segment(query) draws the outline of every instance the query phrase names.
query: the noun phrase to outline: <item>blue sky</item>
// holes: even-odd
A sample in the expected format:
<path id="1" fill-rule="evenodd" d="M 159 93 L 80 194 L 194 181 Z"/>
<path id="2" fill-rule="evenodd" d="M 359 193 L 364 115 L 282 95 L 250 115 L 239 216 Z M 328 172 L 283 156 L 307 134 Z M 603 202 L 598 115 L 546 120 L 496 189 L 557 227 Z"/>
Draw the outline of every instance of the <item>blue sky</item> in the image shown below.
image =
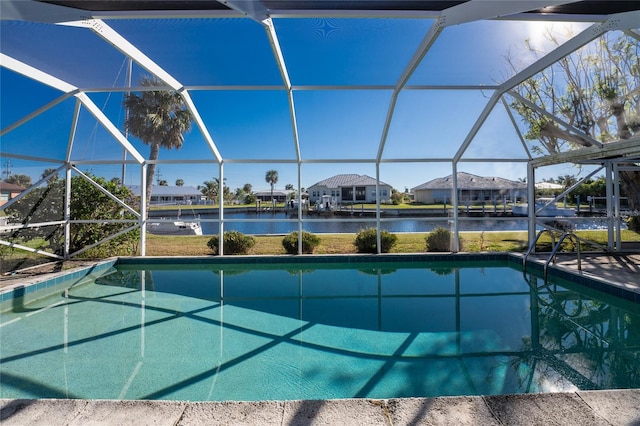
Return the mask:
<path id="1" fill-rule="evenodd" d="M 109 20 L 108 24 L 187 87 L 210 85 L 271 86 L 253 90 L 189 90 L 192 97 L 223 158 L 226 181 L 232 189 L 250 183 L 257 189 L 269 187 L 263 179 L 267 170 L 276 169 L 280 177 L 277 187 L 298 183 L 297 166 L 275 160 L 295 160 L 295 147 L 286 92 L 272 88 L 283 84 L 263 27 L 247 19 L 179 19 L 165 20 Z M 394 85 L 432 22 L 418 19 L 273 19 L 293 86 Z M 545 50 L 544 33 L 550 26 L 541 23 L 486 21 L 446 28 L 413 74 L 407 85 L 492 85 L 510 75 L 504 57 L 508 51 L 524 66 L 534 60 L 522 47 L 525 39 Z M 343 159 L 376 159 L 392 90 L 357 90 L 295 90 L 294 95 L 301 153 L 304 160 Z M 31 23 L 1 21 L 2 52 L 82 88 L 125 87 L 124 55 L 87 29 Z M 491 90 L 404 90 L 399 96 L 384 149 L 384 159 L 452 158 L 491 95 Z M 70 99 L 3 136 L 2 151 L 58 159 L 64 158 L 76 100 Z M 3 128 L 61 95 L 58 91 L 1 68 L 0 119 Z M 463 158 L 525 158 L 524 150 L 503 107 L 499 104 L 473 140 Z M 73 148 L 73 158 L 79 161 L 116 160 L 122 158 L 122 148 L 87 111 L 82 109 Z M 379 179 L 402 191 L 451 172 L 451 163 L 381 163 Z M 218 176 L 218 164 L 159 164 L 160 177 L 173 184 L 178 177 L 193 187 Z M 359 173 L 376 177 L 375 165 L 356 162 L 333 164 L 303 164 L 301 185 L 305 187 L 338 173 Z M 187 136 L 182 150 L 161 151 L 160 160 L 214 159 L 201 132 L 196 127 Z M 526 177 L 525 163 L 459 163 L 458 171 L 516 179 Z M 124 118 L 121 93 L 92 93 L 88 95 L 120 129 Z M 44 169 L 56 166 L 52 163 L 10 159 L 12 172 L 28 174 L 36 181 Z M 110 178 L 121 175 L 121 165 L 78 165 L 82 169 Z M 537 179 L 580 173 L 574 166 L 540 169 Z M 127 166 L 126 183 L 138 183 L 140 172 L 138 166 Z M 567 30 L 568 24 L 554 23 L 553 28 L 561 37 Z M 146 157 L 149 148 L 132 138 L 133 145 Z M 133 74 L 134 86 L 144 71 L 134 65 Z M 236 164 L 234 160 L 264 160 L 261 164 Z M 586 24 L 570 24 L 576 33 Z M 3 156 L 1 164 L 4 170 L 8 159 Z"/>

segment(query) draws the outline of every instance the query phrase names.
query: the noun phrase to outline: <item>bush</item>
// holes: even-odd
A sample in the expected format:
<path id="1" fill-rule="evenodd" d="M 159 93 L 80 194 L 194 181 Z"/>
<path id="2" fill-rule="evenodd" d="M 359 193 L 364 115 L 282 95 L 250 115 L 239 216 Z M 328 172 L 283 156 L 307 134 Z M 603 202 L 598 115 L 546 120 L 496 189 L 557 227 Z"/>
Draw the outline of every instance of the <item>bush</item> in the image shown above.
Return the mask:
<path id="1" fill-rule="evenodd" d="M 361 253 L 377 253 L 377 233 L 376 228 L 368 228 L 357 233 L 354 243 L 358 252 Z M 381 253 L 388 253 L 397 241 L 397 236 L 384 230 L 380 230 L 381 248 Z"/>
<path id="2" fill-rule="evenodd" d="M 320 238 L 314 234 L 303 231 L 302 234 L 302 253 L 309 254 L 313 253 L 314 249 L 320 244 Z M 298 232 L 294 231 L 289 234 L 282 239 L 282 244 L 287 254 L 298 254 Z"/>
<path id="3" fill-rule="evenodd" d="M 449 230 L 442 227 L 438 227 L 426 236 L 426 247 L 427 251 L 442 252 L 447 252 L 452 251 L 452 247 L 453 235 Z M 459 245 L 459 249 L 462 250 L 462 240 L 460 237 Z"/>
<path id="4" fill-rule="evenodd" d="M 224 254 L 233 254 L 231 255 L 246 254 L 255 244 L 255 238 L 249 236 L 237 231 L 224 232 L 223 243 L 223 250 Z M 207 242 L 207 246 L 213 251 L 214 255 L 218 255 L 219 239 L 219 235 L 215 235 Z"/>
<path id="5" fill-rule="evenodd" d="M 640 233 L 640 216 L 631 216 L 627 221 L 627 225 L 629 230 L 639 233 Z"/>

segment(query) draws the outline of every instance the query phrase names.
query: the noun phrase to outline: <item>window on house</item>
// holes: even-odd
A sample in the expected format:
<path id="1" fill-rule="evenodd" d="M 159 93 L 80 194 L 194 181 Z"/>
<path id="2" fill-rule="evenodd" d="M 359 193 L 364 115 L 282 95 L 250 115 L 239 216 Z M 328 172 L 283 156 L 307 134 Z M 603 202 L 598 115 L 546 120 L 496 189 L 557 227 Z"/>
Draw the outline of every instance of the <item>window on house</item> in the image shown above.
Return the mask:
<path id="1" fill-rule="evenodd" d="M 342 190 L 342 194 L 341 198 L 346 201 L 353 200 L 353 188 L 351 187 L 343 187 Z"/>
<path id="2" fill-rule="evenodd" d="M 355 196 L 356 194 L 355 199 L 358 201 L 362 201 L 366 200 L 366 187 L 356 187 Z"/>

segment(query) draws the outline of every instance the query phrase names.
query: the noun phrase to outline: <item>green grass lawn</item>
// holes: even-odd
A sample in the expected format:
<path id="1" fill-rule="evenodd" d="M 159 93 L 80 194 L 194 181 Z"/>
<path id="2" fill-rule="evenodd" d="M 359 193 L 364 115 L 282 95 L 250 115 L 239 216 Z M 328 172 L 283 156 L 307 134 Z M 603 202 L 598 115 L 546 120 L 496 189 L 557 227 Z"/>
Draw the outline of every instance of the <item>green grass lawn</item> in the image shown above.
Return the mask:
<path id="1" fill-rule="evenodd" d="M 462 252 L 524 252 L 527 248 L 527 231 L 514 231 L 512 232 L 461 232 Z M 162 236 L 147 234 L 146 245 L 146 254 L 150 256 L 207 256 L 213 254 L 206 244 L 212 236 Z M 5 246 L 0 249 L 1 272 L 5 273 L 30 266 L 52 261 L 53 259 L 32 253 L 16 250 Z M 315 250 L 314 254 L 348 254 L 357 253 L 354 244 L 355 234 L 318 234 L 321 240 L 320 244 Z M 390 253 L 426 253 L 426 237 L 429 233 L 399 233 L 397 243 L 392 249 Z M 249 251 L 248 255 L 285 255 L 282 243 L 283 236 L 255 236 L 256 244 Z M 602 230 L 592 231 L 576 231 L 581 238 L 591 240 L 603 245 L 607 244 L 607 232 Z M 539 251 L 551 251 L 551 237 L 546 233 L 538 242 L 537 247 Z M 622 233 L 622 241 L 640 241 L 640 234 L 625 229 Z M 43 239 L 24 244 L 33 247 L 45 248 Z M 574 243 L 566 239 L 562 249 L 575 251 Z M 583 243 L 582 251 L 600 251 Z M 122 255 L 129 255 L 132 253 L 122 253 Z"/>
<path id="2" fill-rule="evenodd" d="M 527 248 L 527 231 L 513 231 L 511 232 L 461 232 L 462 251 L 471 252 L 524 252 Z M 182 237 L 160 236 L 147 234 L 147 255 L 154 256 L 181 256 L 210 255 L 211 253 L 206 244 L 211 236 L 186 236 Z M 320 254 L 344 254 L 357 253 L 354 244 L 355 234 L 318 234 L 322 242 L 313 253 Z M 399 233 L 396 245 L 392 248 L 391 253 L 417 253 L 426 252 L 426 237 L 429 233 Z M 249 255 L 278 255 L 285 254 L 282 244 L 282 236 L 256 236 L 256 245 L 249 251 Z M 605 245 L 607 241 L 607 231 L 598 230 L 596 231 L 576 231 L 577 236 Z M 551 239 L 548 234 L 544 234 L 539 241 L 537 246 L 539 250 L 551 250 Z M 640 234 L 626 230 L 622 232 L 622 241 L 640 241 Z M 566 240 L 563 246 L 570 250 L 574 250 L 572 241 Z M 583 244 L 582 249 L 586 251 L 595 249 Z"/>

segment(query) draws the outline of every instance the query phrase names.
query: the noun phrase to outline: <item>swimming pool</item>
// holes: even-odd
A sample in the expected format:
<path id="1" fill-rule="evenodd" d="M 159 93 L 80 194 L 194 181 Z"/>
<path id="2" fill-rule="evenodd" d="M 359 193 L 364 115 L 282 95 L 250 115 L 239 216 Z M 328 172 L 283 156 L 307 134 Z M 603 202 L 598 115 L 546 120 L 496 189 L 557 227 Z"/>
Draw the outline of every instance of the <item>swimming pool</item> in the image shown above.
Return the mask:
<path id="1" fill-rule="evenodd" d="M 292 263 L 276 263 L 278 259 L 255 258 L 245 264 L 233 259 L 202 261 L 189 264 L 117 262 L 94 279 L 76 278 L 41 291 L 50 293 L 42 298 L 12 299 L 0 318 L 0 398 L 168 399 L 194 401 L 324 399 L 357 397 L 378 398 L 453 395 L 483 395 L 640 387 L 640 306 L 555 277 L 546 285 L 538 275 L 523 275 L 515 261 L 503 260 L 431 262 L 425 255 L 408 261 L 381 256 L 384 261 L 372 262 L 369 256 L 307 260 L 294 257 Z"/>

